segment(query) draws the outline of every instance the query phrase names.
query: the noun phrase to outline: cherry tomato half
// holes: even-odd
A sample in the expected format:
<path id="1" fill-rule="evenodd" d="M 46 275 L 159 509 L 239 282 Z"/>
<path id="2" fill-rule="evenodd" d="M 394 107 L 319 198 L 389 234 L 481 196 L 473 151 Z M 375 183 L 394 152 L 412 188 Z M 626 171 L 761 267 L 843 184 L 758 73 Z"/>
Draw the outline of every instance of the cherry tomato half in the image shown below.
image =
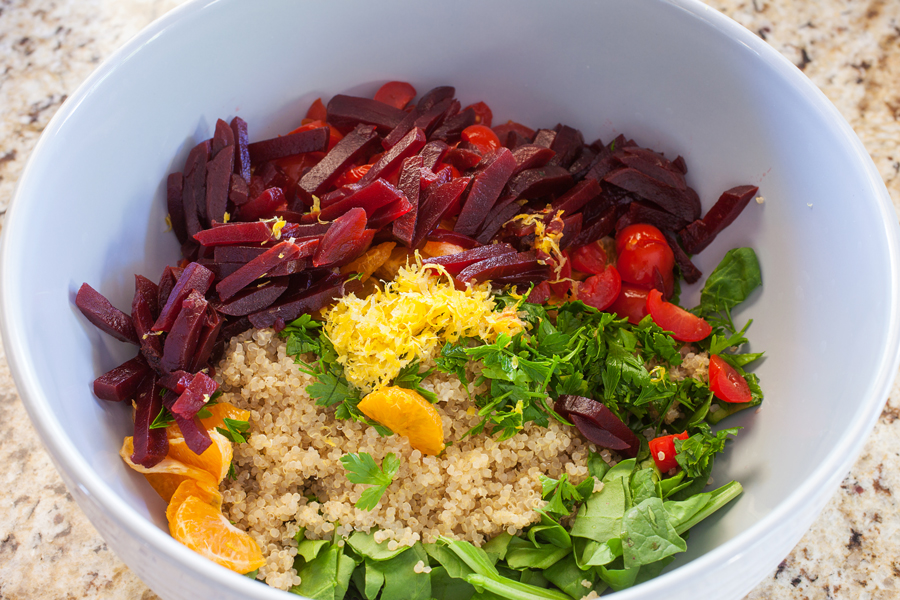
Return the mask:
<path id="1" fill-rule="evenodd" d="M 492 121 L 492 112 L 488 105 L 481 101 L 467 106 L 464 110 L 471 108 L 474 111 L 476 118 L 475 124 L 491 127 Z"/>
<path id="2" fill-rule="evenodd" d="M 310 107 L 305 118 L 315 121 L 326 121 L 327 117 L 327 110 L 321 98 L 317 98 Z"/>
<path id="3" fill-rule="evenodd" d="M 648 288 L 652 288 L 659 284 L 660 276 L 664 282 L 667 275 L 671 277 L 674 264 L 674 255 L 667 243 L 653 240 L 633 247 L 628 243 L 619 251 L 616 265 L 619 271 L 623 281 Z M 654 272 L 659 271 L 659 276 Z"/>
<path id="4" fill-rule="evenodd" d="M 464 129 L 461 134 L 462 139 L 477 147 L 483 154 L 493 151 L 501 147 L 500 141 L 497 135 L 488 127 L 484 125 L 473 125 Z"/>
<path id="5" fill-rule="evenodd" d="M 664 234 L 655 226 L 644 223 L 637 223 L 628 226 L 619 231 L 616 236 L 616 249 L 617 253 L 621 253 L 624 248 L 628 246 L 633 248 L 644 244 L 648 242 L 655 241 L 667 244 Z"/>
<path id="6" fill-rule="evenodd" d="M 675 434 L 659 437 L 649 441 L 650 453 L 660 472 L 665 473 L 678 466 L 676 458 L 676 451 L 674 443 L 675 439 L 685 440 L 689 437 L 686 431 L 679 434 Z"/>
<path id="7" fill-rule="evenodd" d="M 352 167 L 343 172 L 335 181 L 334 186 L 336 188 L 342 187 L 342 186 L 358 182 L 371 168 L 373 164 L 369 163 L 363 165 Z"/>
<path id="8" fill-rule="evenodd" d="M 577 297 L 587 305 L 602 310 L 609 308 L 619 296 L 622 286 L 621 279 L 615 267 L 609 265 L 601 273 L 593 275 L 579 285 Z"/>
<path id="9" fill-rule="evenodd" d="M 649 293 L 648 289 L 623 282 L 621 285 L 621 292 L 613 303 L 608 307 L 607 312 L 611 312 L 615 313 L 620 317 L 626 317 L 631 324 L 638 324 L 647 314 L 647 298 Z"/>
<path id="10" fill-rule="evenodd" d="M 676 305 L 663 300 L 661 292 L 655 288 L 649 291 L 647 302 L 647 309 L 654 322 L 664 330 L 672 332 L 672 336 L 677 340 L 687 342 L 695 342 L 708 337 L 712 330 L 711 326 L 702 318 L 694 315 Z"/>
<path id="11" fill-rule="evenodd" d="M 584 273 L 597 274 L 601 273 L 607 268 L 607 255 L 603 247 L 598 240 L 594 242 L 577 247 L 571 252 L 571 259 L 573 268 Z"/>
<path id="12" fill-rule="evenodd" d="M 378 101 L 398 109 L 403 109 L 416 95 L 416 90 L 412 85 L 406 82 L 398 81 L 390 81 L 381 86 L 374 96 L 374 100 Z"/>
<path id="13" fill-rule="evenodd" d="M 714 395 L 720 400 L 731 403 L 743 403 L 751 401 L 752 397 L 749 386 L 743 376 L 734 368 L 717 355 L 711 355 L 709 369 L 709 385 Z"/>

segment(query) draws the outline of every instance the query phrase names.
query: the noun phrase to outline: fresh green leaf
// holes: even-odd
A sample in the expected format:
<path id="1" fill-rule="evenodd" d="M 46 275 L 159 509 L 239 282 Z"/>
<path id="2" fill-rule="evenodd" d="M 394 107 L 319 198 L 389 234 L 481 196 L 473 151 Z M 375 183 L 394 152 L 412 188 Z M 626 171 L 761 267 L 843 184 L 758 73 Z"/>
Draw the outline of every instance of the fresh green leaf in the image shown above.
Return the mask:
<path id="1" fill-rule="evenodd" d="M 416 573 L 414 567 L 419 562 L 428 563 L 428 556 L 420 543 L 416 543 L 409 551 L 403 552 L 392 558 L 386 560 L 378 561 L 369 558 L 365 559 L 367 596 L 369 591 L 369 572 L 379 573 L 373 579 L 383 581 L 384 586 L 380 596 L 380 600 L 430 600 L 432 595 L 430 574 L 424 572 Z"/>
<path id="2" fill-rule="evenodd" d="M 434 600 L 469 600 L 475 593 L 475 588 L 468 583 L 463 579 L 451 577 L 444 566 L 440 566 L 432 567 L 431 576 L 431 592 Z"/>
<path id="3" fill-rule="evenodd" d="M 424 372 L 420 373 L 418 360 L 416 359 L 403 367 L 393 381 L 393 385 L 412 390 L 418 393 L 432 404 L 438 401 L 437 395 L 433 392 L 426 389 L 421 386 L 421 381 L 430 375 L 434 369 L 430 369 Z"/>
<path id="4" fill-rule="evenodd" d="M 166 428 L 175 423 L 174 417 L 168 409 L 164 406 L 162 406 L 158 415 L 154 419 L 149 428 L 151 429 Z"/>
<path id="5" fill-rule="evenodd" d="M 352 574 L 358 563 L 351 555 L 345 554 L 342 548 L 336 544 L 332 543 L 317 554 L 313 560 L 306 562 L 298 568 L 298 574 L 301 579 L 301 583 L 291 588 L 290 592 L 316 600 L 342 600 L 347 592 Z"/>
<path id="6" fill-rule="evenodd" d="M 247 421 L 231 419 L 226 417 L 222 420 L 226 426 L 225 428 L 220 427 L 216 427 L 216 430 L 230 441 L 234 443 L 242 443 L 246 442 L 246 433 L 249 429 L 250 425 Z"/>
<path id="7" fill-rule="evenodd" d="M 701 293 L 700 316 L 713 315 L 720 312 L 728 312 L 747 298 L 753 290 L 761 284 L 761 274 L 758 259 L 754 251 L 750 248 L 736 248 L 728 251 L 714 271 L 709 276 Z"/>
<path id="8" fill-rule="evenodd" d="M 692 527 L 730 502 L 742 493 L 743 489 L 739 482 L 733 481 L 711 492 L 698 494 L 681 501 L 666 501 L 663 505 L 669 516 L 670 522 L 678 534 L 684 534 Z"/>
<path id="9" fill-rule="evenodd" d="M 623 520 L 624 535 L 622 536 L 625 568 L 630 568 L 652 563 L 679 552 L 686 551 L 686 543 L 676 532 L 669 519 L 662 500 L 656 497 L 652 497 L 645 500 L 625 513 Z"/>
<path id="10" fill-rule="evenodd" d="M 700 423 L 698 427 L 698 431 L 685 440 L 675 439 L 676 460 L 687 476 L 693 478 L 698 477 L 704 472 L 708 471 L 715 454 L 723 451 L 728 436 L 735 436 L 741 428 L 737 427 L 722 430 L 714 435 L 706 423 Z"/>
<path id="11" fill-rule="evenodd" d="M 546 569 L 572 552 L 571 547 L 561 548 L 552 544 L 543 545 L 536 547 L 534 543 L 515 536 L 510 542 L 506 554 L 506 562 L 510 568 L 518 570 L 526 568 L 539 569 Z"/>
<path id="12" fill-rule="evenodd" d="M 375 542 L 374 536 L 374 532 L 368 533 L 356 531 L 347 539 L 347 543 L 356 553 L 365 558 L 377 561 L 389 560 L 410 549 L 410 546 L 399 546 L 393 550 L 389 550 L 389 541 Z"/>
<path id="13" fill-rule="evenodd" d="M 373 457 L 368 452 L 344 454 L 340 459 L 347 473 L 347 478 L 353 483 L 371 485 L 361 495 L 355 506 L 363 510 L 372 510 L 378 503 L 399 469 L 400 461 L 393 453 L 388 453 L 383 460 L 381 469 L 377 466 Z"/>

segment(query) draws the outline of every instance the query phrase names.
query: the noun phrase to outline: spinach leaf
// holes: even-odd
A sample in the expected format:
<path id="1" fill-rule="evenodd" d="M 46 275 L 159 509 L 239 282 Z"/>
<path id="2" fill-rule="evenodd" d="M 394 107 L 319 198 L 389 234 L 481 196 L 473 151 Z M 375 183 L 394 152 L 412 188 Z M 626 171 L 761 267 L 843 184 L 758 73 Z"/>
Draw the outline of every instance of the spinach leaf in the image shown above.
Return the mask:
<path id="1" fill-rule="evenodd" d="M 686 543 L 677 533 L 670 522 L 662 500 L 656 497 L 649 498 L 627 511 L 623 519 L 624 534 L 623 539 L 623 549 L 624 567 L 630 568 L 655 562 L 673 554 L 686 551 Z"/>
<path id="2" fill-rule="evenodd" d="M 736 248 L 728 251 L 720 263 L 708 278 L 701 293 L 700 316 L 713 315 L 720 312 L 730 312 L 731 309 L 745 300 L 755 288 L 761 285 L 761 274 L 758 259 L 754 251 L 750 248 Z"/>
<path id="3" fill-rule="evenodd" d="M 298 570 L 298 574 L 301 578 L 301 584 L 291 587 L 290 592 L 316 600 L 342 600 L 347 592 L 352 574 L 358 563 L 351 555 L 344 553 L 343 548 L 332 542 L 312 560 L 304 563 Z"/>
<path id="4" fill-rule="evenodd" d="M 568 556 L 545 570 L 544 574 L 548 580 L 574 599 L 579 599 L 585 596 L 592 590 L 598 593 L 603 592 L 606 586 L 601 583 L 599 587 L 594 584 L 599 579 L 594 569 L 582 570 L 576 562 L 574 556 Z M 588 582 L 590 586 L 585 586 L 583 582 Z"/>
<path id="5" fill-rule="evenodd" d="M 443 566 L 432 567 L 431 576 L 431 592 L 434 600 L 469 600 L 475 593 L 475 588 L 468 583 L 463 579 L 451 577 L 447 571 Z"/>
<path id="6" fill-rule="evenodd" d="M 389 560 L 410 549 L 410 546 L 399 546 L 394 550 L 388 549 L 389 541 L 384 541 L 379 543 L 374 540 L 374 532 L 368 533 L 356 531 L 347 539 L 347 543 L 356 553 L 365 558 L 378 561 Z"/>
<path id="7" fill-rule="evenodd" d="M 387 560 L 379 561 L 368 558 L 365 561 L 367 588 L 367 597 L 370 588 L 368 584 L 370 571 L 373 572 L 372 583 L 374 588 L 378 581 L 383 581 L 384 585 L 380 596 L 381 600 L 431 600 L 431 579 L 429 574 L 424 572 L 415 573 L 415 565 L 421 561 L 427 565 L 428 561 L 428 556 L 420 543 L 416 543 L 409 551 L 403 552 L 396 556 Z"/>
<path id="8" fill-rule="evenodd" d="M 529 568 L 542 570 L 551 566 L 571 553 L 571 547 L 562 548 L 552 544 L 537 546 L 533 543 L 515 536 L 510 542 L 506 555 L 506 563 L 513 569 L 520 569 Z"/>

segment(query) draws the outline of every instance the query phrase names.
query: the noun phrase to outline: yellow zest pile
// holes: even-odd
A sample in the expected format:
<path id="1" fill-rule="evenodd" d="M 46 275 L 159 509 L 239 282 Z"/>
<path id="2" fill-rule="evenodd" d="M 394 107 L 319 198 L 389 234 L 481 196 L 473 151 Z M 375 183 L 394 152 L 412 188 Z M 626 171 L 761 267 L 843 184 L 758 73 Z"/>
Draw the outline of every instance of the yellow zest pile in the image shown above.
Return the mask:
<path id="1" fill-rule="evenodd" d="M 513 335 L 524 328 L 514 311 L 496 312 L 489 285 L 471 286 L 463 290 L 456 289 L 453 279 L 442 266 L 423 265 L 417 260 L 416 264 L 401 268 L 395 280 L 364 298 L 358 298 L 353 294 L 343 297 L 326 315 L 325 332 L 334 346 L 348 381 L 365 392 L 381 387 L 396 377 L 402 368 L 417 358 L 425 362 L 436 354 L 444 343 L 457 341 L 464 337 L 479 337 L 491 343 L 501 332 Z"/>

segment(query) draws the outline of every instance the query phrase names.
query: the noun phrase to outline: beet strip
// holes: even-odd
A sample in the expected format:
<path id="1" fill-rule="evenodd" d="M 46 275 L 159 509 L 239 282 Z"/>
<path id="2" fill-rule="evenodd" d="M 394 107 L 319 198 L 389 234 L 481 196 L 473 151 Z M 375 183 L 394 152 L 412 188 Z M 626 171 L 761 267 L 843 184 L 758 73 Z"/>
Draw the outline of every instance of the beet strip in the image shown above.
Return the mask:
<path id="1" fill-rule="evenodd" d="M 96 378 L 93 383 L 94 394 L 100 399 L 112 402 L 119 402 L 133 398 L 135 393 L 140 385 L 152 372 L 150 367 L 143 356 L 139 355 L 131 359 Z"/>
<path id="2" fill-rule="evenodd" d="M 204 373 L 200 372 L 195 374 L 187 388 L 170 407 L 171 412 L 186 418 L 192 418 L 209 400 L 212 395 L 216 390 L 218 386 L 216 382 Z"/>
<path id="3" fill-rule="evenodd" d="M 419 116 L 414 123 L 415 127 L 419 128 L 425 131 L 427 136 L 430 138 L 432 134 L 443 122 L 448 117 L 455 115 L 458 111 L 460 107 L 460 103 L 454 99 L 450 98 L 441 101 L 434 105 Z"/>
<path id="4" fill-rule="evenodd" d="M 140 345 L 131 317 L 111 304 L 106 298 L 86 283 L 83 283 L 76 295 L 76 305 L 88 320 L 98 328 L 108 334 L 121 341 Z"/>
<path id="5" fill-rule="evenodd" d="M 196 262 L 192 262 L 186 267 L 178 279 L 152 328 L 153 331 L 168 331 L 172 328 L 184 300 L 192 290 L 197 290 L 202 297 L 206 293 L 213 281 L 214 275 L 210 270 Z"/>
<path id="6" fill-rule="evenodd" d="M 450 274 L 454 276 L 467 267 L 478 262 L 505 254 L 517 252 L 511 245 L 504 243 L 490 245 L 481 246 L 459 253 L 430 258 L 423 261 L 424 265 L 434 264 L 443 266 Z"/>
<path id="7" fill-rule="evenodd" d="M 563 221 L 564 225 L 563 230 L 563 235 L 560 239 L 560 249 L 564 250 L 572 244 L 573 240 L 577 238 L 582 229 L 583 221 L 583 213 L 577 213 L 568 217 L 563 217 Z"/>
<path id="8" fill-rule="evenodd" d="M 309 194 L 320 195 L 331 187 L 334 181 L 350 166 L 374 144 L 378 137 L 374 125 L 359 125 L 345 136 L 314 166 L 299 180 L 299 186 Z"/>
<path id="9" fill-rule="evenodd" d="M 181 304 L 178 314 L 164 342 L 163 354 L 160 366 L 166 372 L 188 369 L 198 341 L 208 303 L 203 297 L 203 293 L 197 290 L 191 290 Z"/>
<path id="10" fill-rule="evenodd" d="M 581 232 L 571 241 L 571 246 L 580 246 L 598 240 L 603 237 L 610 234 L 614 231 L 616 219 L 616 206 L 609 206 L 602 214 L 592 221 L 588 223 L 583 223 Z"/>
<path id="11" fill-rule="evenodd" d="M 412 210 L 412 205 L 402 194 L 399 199 L 374 211 L 368 223 L 368 227 L 376 231 L 390 224 Z"/>
<path id="12" fill-rule="evenodd" d="M 568 169 L 580 154 L 584 145 L 584 140 L 581 132 L 578 130 L 561 124 L 549 148 L 557 154 L 550 160 L 549 164 L 553 165 L 557 165 Z"/>
<path id="13" fill-rule="evenodd" d="M 522 208 L 519 204 L 512 202 L 500 208 L 497 208 L 493 214 L 489 216 L 487 222 L 483 225 L 481 230 L 476 237 L 477 241 L 482 244 L 486 244 L 500 231 L 507 221 L 517 214 Z"/>
<path id="14" fill-rule="evenodd" d="M 207 368 L 209 358 L 213 350 L 223 324 L 223 319 L 213 307 L 209 306 L 206 313 L 206 317 L 199 335 L 195 352 L 190 363 L 189 368 L 190 372 L 197 372 Z"/>
<path id="15" fill-rule="evenodd" d="M 607 174 L 603 180 L 621 188 L 655 204 L 669 212 L 688 221 L 696 220 L 700 215 L 700 200 L 686 190 L 679 190 L 662 183 L 633 168 L 623 168 Z"/>
<path id="16" fill-rule="evenodd" d="M 454 278 L 461 283 L 477 282 L 478 283 L 503 277 L 509 277 L 525 273 L 541 266 L 537 262 L 534 252 L 523 252 L 519 253 L 505 253 L 473 263 L 463 269 Z"/>
<path id="17" fill-rule="evenodd" d="M 167 208 L 170 222 L 179 244 L 183 244 L 188 238 L 185 216 L 183 194 L 184 178 L 182 172 L 177 172 L 169 175 L 167 179 Z"/>
<path id="18" fill-rule="evenodd" d="M 421 184 L 421 176 L 420 171 L 425 161 L 421 155 L 404 159 L 402 166 L 398 183 L 398 188 L 406 197 L 411 206 L 409 211 L 395 220 L 392 225 L 392 230 L 395 237 L 408 247 L 410 247 L 415 233 Z"/>
<path id="19" fill-rule="evenodd" d="M 213 137 L 211 143 L 211 156 L 217 156 L 226 146 L 234 146 L 235 140 L 234 132 L 230 127 L 228 123 L 221 119 L 217 119 Z"/>
<path id="20" fill-rule="evenodd" d="M 403 120 L 407 113 L 401 110 L 375 100 L 338 94 L 331 98 L 327 106 L 327 123 L 341 129 L 348 129 L 353 128 L 360 124 L 373 125 L 383 134 L 387 134 Z"/>
<path id="21" fill-rule="evenodd" d="M 234 135 L 235 145 L 234 173 L 239 175 L 245 182 L 249 183 L 251 175 L 251 165 L 248 148 L 249 144 L 248 128 L 247 123 L 239 117 L 234 117 L 230 124 Z"/>
<path id="22" fill-rule="evenodd" d="M 573 180 L 567 169 L 559 166 L 547 165 L 548 166 L 524 170 L 510 180 L 508 186 L 508 194 L 518 198 L 534 199 L 550 194 L 563 193 L 573 186 Z"/>
<path id="23" fill-rule="evenodd" d="M 444 215 L 460 198 L 470 182 L 470 177 L 460 177 L 443 184 L 434 184 L 428 188 L 428 192 L 424 200 L 420 205 L 417 220 L 415 236 L 412 241 L 411 247 L 416 248 L 425 238 L 440 222 Z"/>
<path id="24" fill-rule="evenodd" d="M 262 222 L 249 222 L 245 223 L 230 223 L 212 227 L 196 234 L 193 238 L 204 246 L 234 245 L 259 244 L 269 241 L 272 237 L 271 223 Z"/>
<path id="25" fill-rule="evenodd" d="M 468 108 L 464 110 L 446 118 L 432 133 L 430 137 L 435 140 L 458 140 L 463 130 L 472 125 L 476 124 L 477 117 L 473 109 Z"/>
<path id="26" fill-rule="evenodd" d="M 274 326 L 277 322 L 288 323 L 303 314 L 310 314 L 316 312 L 344 294 L 344 282 L 330 278 L 304 291 L 285 299 L 266 309 L 250 315 L 249 320 L 255 328 L 265 328 Z"/>
<path id="27" fill-rule="evenodd" d="M 326 151 L 330 133 L 328 127 L 323 127 L 256 142 L 249 144 L 247 148 L 251 164 L 258 164 L 277 159 L 304 153 Z"/>
<path id="28" fill-rule="evenodd" d="M 479 246 L 479 243 L 473 238 L 459 234 L 449 230 L 439 228 L 432 231 L 426 238 L 436 242 L 444 242 L 458 246 L 468 250 Z"/>
<path id="29" fill-rule="evenodd" d="M 331 221 L 344 214 L 350 209 L 359 207 L 365 209 L 367 217 L 371 217 L 377 209 L 392 203 L 403 197 L 402 192 L 383 179 L 377 179 L 345 198 L 323 209 L 318 217 L 322 220 Z"/>
<path id="30" fill-rule="evenodd" d="M 150 426 L 162 409 L 161 387 L 155 377 L 147 377 L 142 384 L 135 399 L 136 406 L 134 424 L 133 446 L 134 451 L 131 457 L 132 462 L 146 468 L 150 468 L 162 461 L 166 457 L 168 450 L 168 437 L 165 428 L 150 429 Z"/>
<path id="31" fill-rule="evenodd" d="M 426 144 L 419 153 L 423 160 L 422 166 L 432 171 L 436 165 L 441 161 L 444 155 L 448 152 L 449 148 L 448 144 L 446 142 L 439 140 L 436 140 L 427 142 Z"/>
<path id="32" fill-rule="evenodd" d="M 469 236 L 476 234 L 478 230 L 493 207 L 516 167 L 516 162 L 511 152 L 505 148 L 501 148 L 488 160 L 490 161 L 474 178 L 454 227 L 454 232 Z"/>
<path id="33" fill-rule="evenodd" d="M 281 277 L 276 279 L 266 280 L 255 286 L 242 290 L 227 302 L 215 305 L 216 312 L 231 316 L 242 316 L 265 309 L 273 303 L 287 290 L 288 284 L 287 277 Z"/>
<path id="34" fill-rule="evenodd" d="M 227 206 L 229 189 L 232 175 L 234 155 L 233 146 L 231 145 L 221 149 L 209 163 L 207 167 L 206 192 L 206 211 L 209 221 L 223 221 Z M 225 124 L 225 129 L 230 133 L 231 129 Z"/>
<path id="35" fill-rule="evenodd" d="M 154 369 L 158 369 L 162 355 L 162 344 L 161 337 L 151 329 L 158 315 L 158 289 L 156 284 L 139 275 L 135 275 L 135 293 L 132 303 L 132 319 L 136 334 L 140 342 L 141 353 L 147 361 Z"/>
<path id="36" fill-rule="evenodd" d="M 515 147 L 511 152 L 516 162 L 516 166 L 513 172 L 512 177 L 525 170 L 538 168 L 546 166 L 556 154 L 553 150 L 545 147 L 532 144 L 527 144 Z"/>
<path id="37" fill-rule="evenodd" d="M 173 414 L 176 424 L 181 432 L 186 444 L 191 451 L 198 455 L 202 454 L 212 445 L 212 441 L 209 435 L 197 417 L 185 418 L 177 414 Z"/>
<path id="38" fill-rule="evenodd" d="M 683 250 L 676 237 L 671 231 L 663 230 L 665 236 L 669 246 L 673 252 L 675 262 L 681 271 L 682 276 L 687 284 L 691 284 L 699 281 L 702 273 L 693 263 L 687 253 Z"/>
<path id="39" fill-rule="evenodd" d="M 182 273 L 183 269 L 176 267 L 166 266 L 163 271 L 158 284 L 158 293 L 157 308 L 161 307 L 165 305 L 171 292 Z M 155 316 L 158 317 L 158 310 Z"/>
<path id="40" fill-rule="evenodd" d="M 296 259 L 299 255 L 299 247 L 290 239 L 278 244 L 252 260 L 227 277 L 216 284 L 216 290 L 220 298 L 226 301 L 254 281 L 262 277 L 275 266 L 285 261 Z"/>
<path id="41" fill-rule="evenodd" d="M 209 157 L 210 141 L 202 141 L 191 150 L 185 163 L 183 201 L 186 227 L 189 238 L 203 229 L 203 224 L 206 220 L 205 214 L 206 182 L 206 167 Z"/>
<path id="42" fill-rule="evenodd" d="M 328 230 L 322 239 L 313 257 L 313 267 L 319 267 L 329 265 L 341 261 L 351 252 L 355 250 L 356 240 L 364 233 L 367 223 L 366 211 L 361 208 L 352 208 L 332 222 Z"/>
<path id="43" fill-rule="evenodd" d="M 178 370 L 173 372 L 162 375 L 158 379 L 159 385 L 180 395 L 190 384 L 193 379 L 194 375 L 185 371 Z"/>
<path id="44" fill-rule="evenodd" d="M 578 183 L 566 193 L 555 200 L 551 204 L 553 211 L 563 211 L 563 217 L 570 216 L 578 212 L 586 205 L 600 195 L 601 189 L 600 183 L 593 179 L 585 179 Z"/>
<path id="45" fill-rule="evenodd" d="M 689 254 L 697 254 L 708 246 L 722 230 L 734 221 L 758 192 L 758 187 L 745 185 L 732 188 L 724 192 L 715 204 L 701 220 L 694 221 L 682 229 L 680 233 L 685 252 Z"/>
<path id="46" fill-rule="evenodd" d="M 428 91 L 421 97 L 417 103 L 416 108 L 422 114 L 436 104 L 448 99 L 452 99 L 455 95 L 455 88 L 451 86 L 438 86 Z"/>
<path id="47" fill-rule="evenodd" d="M 389 150 L 385 152 L 382 156 L 359 181 L 359 184 L 364 186 L 381 177 L 390 177 L 401 165 L 403 160 L 418 153 L 424 146 L 426 142 L 425 132 L 419 128 L 415 128 Z"/>

